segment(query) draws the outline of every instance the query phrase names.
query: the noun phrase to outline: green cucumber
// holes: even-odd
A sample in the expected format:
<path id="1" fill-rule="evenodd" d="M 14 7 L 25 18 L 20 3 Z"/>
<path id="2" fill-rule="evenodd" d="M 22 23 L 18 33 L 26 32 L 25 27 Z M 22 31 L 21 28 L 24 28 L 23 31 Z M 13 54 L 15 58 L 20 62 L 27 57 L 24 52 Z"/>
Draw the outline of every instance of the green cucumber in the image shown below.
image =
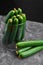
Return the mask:
<path id="1" fill-rule="evenodd" d="M 21 14 L 23 18 L 23 24 L 24 22 L 23 26 L 23 30 L 21 39 L 23 39 L 26 26 L 26 15 L 25 14 Z"/>
<path id="2" fill-rule="evenodd" d="M 28 57 L 42 50 L 43 50 L 43 46 L 38 46 L 40 47 L 36 47 L 29 50 L 23 52 L 19 54 L 19 57 L 24 58 Z"/>
<path id="3" fill-rule="evenodd" d="M 5 32 L 5 33 L 2 40 L 4 44 L 8 43 L 8 41 L 11 31 L 12 27 L 11 29 L 12 25 L 12 19 L 9 19 L 6 25 Z"/>
<path id="4" fill-rule="evenodd" d="M 20 8 L 18 8 L 18 14 L 21 14 L 22 13 L 22 9 Z"/>
<path id="5" fill-rule="evenodd" d="M 27 48 L 23 48 L 15 52 L 18 54 L 19 54 L 25 51 L 30 49 L 32 47 L 25 47 Z"/>
<path id="6" fill-rule="evenodd" d="M 12 24 L 12 29 L 9 41 L 9 43 L 12 43 L 15 39 L 18 27 L 18 19 L 16 18 L 14 18 Z"/>
<path id="7" fill-rule="evenodd" d="M 22 32 L 23 26 L 23 17 L 21 15 L 17 15 L 18 21 L 19 19 L 18 29 L 16 37 L 16 42 L 21 41 Z"/>
<path id="8" fill-rule="evenodd" d="M 26 14 L 22 13 L 21 15 L 23 18 L 25 23 L 26 21 Z"/>
<path id="9" fill-rule="evenodd" d="M 27 47 L 36 46 L 43 46 L 43 40 L 34 40 L 32 41 L 33 40 L 29 41 L 19 42 L 15 45 L 19 48 Z"/>
<path id="10" fill-rule="evenodd" d="M 11 10 L 7 15 L 5 19 L 5 23 L 7 23 L 9 18 L 10 18 L 14 15 L 15 11 L 13 10 Z"/>
<path id="11" fill-rule="evenodd" d="M 17 15 L 18 14 L 18 10 L 15 8 L 14 7 L 15 14 L 13 15 Z"/>
<path id="12" fill-rule="evenodd" d="M 23 22 L 23 17 L 22 16 L 18 14 L 16 17 L 18 18 L 19 22 L 18 24 L 21 25 Z"/>
<path id="13" fill-rule="evenodd" d="M 16 17 L 15 15 L 11 17 L 13 21 L 15 19 L 13 18 L 17 18 Z M 4 29 L 3 33 L 5 33 L 6 29 L 6 25 L 7 25 L 6 23 Z"/>
<path id="14" fill-rule="evenodd" d="M 12 21 L 13 19 L 12 26 L 14 22 L 14 19 L 17 17 L 15 16 L 16 15 L 12 16 Z"/>

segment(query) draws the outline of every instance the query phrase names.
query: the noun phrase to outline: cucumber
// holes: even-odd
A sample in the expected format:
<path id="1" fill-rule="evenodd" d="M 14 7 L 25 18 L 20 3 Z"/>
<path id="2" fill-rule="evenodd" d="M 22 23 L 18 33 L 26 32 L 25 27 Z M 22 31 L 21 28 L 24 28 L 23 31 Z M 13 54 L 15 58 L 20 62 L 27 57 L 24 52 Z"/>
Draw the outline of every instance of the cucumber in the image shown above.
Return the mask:
<path id="1" fill-rule="evenodd" d="M 21 25 L 23 22 L 23 17 L 22 16 L 18 14 L 16 17 L 18 18 L 19 22 L 18 24 Z"/>
<path id="2" fill-rule="evenodd" d="M 29 41 L 19 42 L 15 45 L 19 48 L 27 47 L 36 46 L 43 46 L 43 40 L 34 40 L 32 41 L 33 40 Z"/>
<path id="3" fill-rule="evenodd" d="M 21 14 L 23 18 L 23 24 L 24 22 L 23 26 L 23 30 L 21 39 L 23 39 L 25 33 L 23 32 L 25 32 L 26 24 L 26 15 L 25 14 Z"/>
<path id="4" fill-rule="evenodd" d="M 14 15 L 15 11 L 13 10 L 11 10 L 7 15 L 5 19 L 5 23 L 7 23 L 9 18 L 10 18 Z"/>
<path id="5" fill-rule="evenodd" d="M 9 19 L 6 25 L 5 32 L 5 33 L 2 40 L 5 45 L 7 43 L 8 44 L 9 37 L 11 32 L 12 23 L 12 19 Z"/>
<path id="6" fill-rule="evenodd" d="M 7 24 L 6 23 L 4 29 L 3 33 L 5 33 L 6 27 Z M 13 19 L 17 17 L 15 15 L 11 17 L 13 21 Z"/>
<path id="7" fill-rule="evenodd" d="M 21 41 L 22 32 L 23 26 L 23 17 L 21 15 L 17 15 L 18 21 L 19 19 L 18 29 L 16 37 L 16 42 Z"/>
<path id="8" fill-rule="evenodd" d="M 27 48 L 23 48 L 15 52 L 18 54 L 19 54 L 25 51 L 30 49 L 32 47 L 25 47 Z"/>
<path id="9" fill-rule="evenodd" d="M 22 13 L 22 9 L 20 8 L 18 8 L 18 14 L 21 14 Z"/>
<path id="10" fill-rule="evenodd" d="M 14 18 L 12 23 L 13 25 L 12 24 L 12 29 L 9 41 L 9 43 L 12 43 L 15 39 L 18 27 L 18 19 L 16 18 Z"/>
<path id="11" fill-rule="evenodd" d="M 22 16 L 24 20 L 22 21 L 26 22 L 26 14 L 22 13 L 21 16 Z"/>
<path id="12" fill-rule="evenodd" d="M 13 15 L 17 15 L 18 14 L 18 10 L 15 8 L 14 7 L 15 14 Z"/>
<path id="13" fill-rule="evenodd" d="M 24 58 L 28 57 L 42 50 L 43 50 L 43 46 L 39 46 L 34 48 L 33 48 L 29 50 L 23 52 L 19 54 L 19 57 Z"/>
<path id="14" fill-rule="evenodd" d="M 12 15 L 12 19 L 14 22 L 15 17 L 16 18 L 15 14 L 13 17 Z M 12 23 L 13 26 L 13 22 Z"/>

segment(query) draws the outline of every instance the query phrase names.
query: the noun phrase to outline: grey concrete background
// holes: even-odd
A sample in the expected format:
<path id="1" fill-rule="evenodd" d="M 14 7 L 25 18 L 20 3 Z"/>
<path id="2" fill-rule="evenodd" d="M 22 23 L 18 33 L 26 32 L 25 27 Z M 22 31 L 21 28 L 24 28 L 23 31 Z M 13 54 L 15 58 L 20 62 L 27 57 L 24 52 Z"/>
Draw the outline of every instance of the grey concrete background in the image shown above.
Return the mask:
<path id="1" fill-rule="evenodd" d="M 2 42 L 3 32 L 5 24 L 4 21 L 5 17 L 4 16 L 0 16 L 0 65 L 43 65 L 43 51 L 41 51 L 34 55 L 30 57 L 23 59 L 19 59 L 15 54 L 15 44 L 14 43 L 10 45 L 6 46 L 4 46 Z M 33 40 L 38 39 L 36 40 L 41 39 L 43 39 L 43 23 L 39 23 L 32 21 L 26 21 L 26 26 L 24 39 L 22 39 L 26 41 L 27 40 Z"/>

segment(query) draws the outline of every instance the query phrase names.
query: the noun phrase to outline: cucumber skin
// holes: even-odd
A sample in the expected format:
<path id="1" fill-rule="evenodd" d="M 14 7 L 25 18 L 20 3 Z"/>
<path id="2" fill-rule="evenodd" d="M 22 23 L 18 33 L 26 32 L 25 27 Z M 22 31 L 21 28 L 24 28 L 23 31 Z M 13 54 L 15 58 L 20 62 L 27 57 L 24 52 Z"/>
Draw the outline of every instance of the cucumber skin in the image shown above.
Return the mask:
<path id="1" fill-rule="evenodd" d="M 9 36 L 11 32 L 12 22 L 9 21 L 10 19 L 8 21 L 10 22 L 7 22 L 5 30 L 5 33 L 3 37 L 2 41 L 4 44 L 8 44 L 8 42 Z M 13 19 L 11 19 L 11 20 L 12 20 Z"/>
<path id="2" fill-rule="evenodd" d="M 14 10 L 11 10 L 7 15 L 5 19 L 5 23 L 7 24 L 9 18 L 11 18 L 14 14 L 15 13 Z"/>
<path id="3" fill-rule="evenodd" d="M 18 53 L 19 54 L 25 51 L 30 49 L 32 47 L 25 47 L 27 48 L 23 48 L 17 51 Z"/>
<path id="4" fill-rule="evenodd" d="M 43 46 L 43 40 L 34 40 L 32 41 L 33 40 L 29 41 L 19 42 L 16 44 L 18 48 L 28 47 L 35 46 Z"/>
<path id="5" fill-rule="evenodd" d="M 10 35 L 9 43 L 14 43 L 12 42 L 16 40 L 15 39 L 18 27 L 18 19 L 16 18 L 13 19 L 17 21 L 13 21 L 12 26 L 11 37 Z"/>
<path id="6" fill-rule="evenodd" d="M 30 56 L 42 50 L 43 50 L 43 46 L 38 46 L 40 47 L 36 47 L 26 51 L 19 54 L 19 55 L 21 58 L 25 58 Z"/>

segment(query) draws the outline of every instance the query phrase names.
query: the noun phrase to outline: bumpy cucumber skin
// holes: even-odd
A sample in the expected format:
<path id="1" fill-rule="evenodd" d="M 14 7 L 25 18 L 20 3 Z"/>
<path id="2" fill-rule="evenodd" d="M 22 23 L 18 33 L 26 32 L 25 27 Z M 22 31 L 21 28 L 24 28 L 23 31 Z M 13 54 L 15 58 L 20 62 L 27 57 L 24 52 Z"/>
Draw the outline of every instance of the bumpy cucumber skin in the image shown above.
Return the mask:
<path id="1" fill-rule="evenodd" d="M 32 47 L 25 47 L 27 48 L 23 48 L 17 51 L 18 53 L 19 54 L 25 51 L 30 49 Z"/>
<path id="2" fill-rule="evenodd" d="M 21 58 L 25 58 L 34 54 L 42 50 L 43 50 L 43 46 L 38 46 L 40 47 L 36 47 L 26 51 L 19 54 L 19 55 Z"/>
<path id="3" fill-rule="evenodd" d="M 22 32 L 23 26 L 23 17 L 20 15 L 17 16 L 17 17 L 19 21 L 18 28 L 17 34 L 16 37 L 16 42 L 21 41 Z"/>
<path id="4" fill-rule="evenodd" d="M 23 18 L 23 24 L 24 22 L 23 26 L 23 30 L 21 39 L 23 39 L 25 34 L 26 22 L 26 15 L 25 14 L 21 14 Z"/>
<path id="5" fill-rule="evenodd" d="M 7 15 L 5 19 L 5 23 L 7 24 L 9 18 L 10 18 L 14 15 L 15 11 L 13 10 L 11 10 Z"/>
<path id="6" fill-rule="evenodd" d="M 20 8 L 18 8 L 18 14 L 21 14 L 22 13 L 22 9 Z"/>
<path id="7" fill-rule="evenodd" d="M 5 32 L 5 33 L 2 40 L 4 44 L 8 44 L 9 37 L 11 32 L 12 23 L 12 19 L 9 19 L 6 25 Z"/>
<path id="8" fill-rule="evenodd" d="M 13 43 L 13 42 L 15 39 L 18 27 L 18 19 L 16 18 L 15 17 L 12 23 L 12 29 L 9 41 L 9 43 Z"/>
<path id="9" fill-rule="evenodd" d="M 43 40 L 34 40 L 32 41 L 33 40 L 29 41 L 19 42 L 16 44 L 18 48 L 28 47 L 35 46 L 42 46 L 43 44 Z"/>

